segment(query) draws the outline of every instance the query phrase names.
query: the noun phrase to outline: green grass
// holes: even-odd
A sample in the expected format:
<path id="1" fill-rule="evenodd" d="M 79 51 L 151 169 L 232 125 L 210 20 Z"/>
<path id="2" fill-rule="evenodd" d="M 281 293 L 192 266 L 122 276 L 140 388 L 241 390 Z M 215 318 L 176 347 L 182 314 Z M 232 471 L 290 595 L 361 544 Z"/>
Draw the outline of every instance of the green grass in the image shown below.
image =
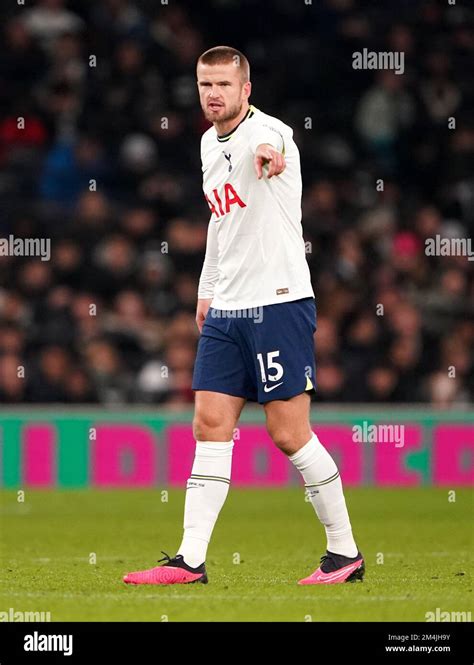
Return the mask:
<path id="1" fill-rule="evenodd" d="M 163 621 L 232 621 L 389 621 L 425 621 L 426 611 L 472 611 L 472 586 L 470 572 L 472 545 L 472 496 L 468 490 L 457 490 L 455 502 L 448 502 L 448 489 L 387 490 L 368 488 L 345 491 L 358 543 L 366 558 L 367 571 L 364 583 L 327 586 L 297 586 L 296 581 L 314 570 L 325 547 L 324 533 L 300 488 L 244 490 L 232 488 L 211 541 L 207 562 L 209 585 L 132 587 L 121 583 L 124 572 L 154 566 L 162 548 L 173 556 L 181 538 L 184 491 L 169 491 L 168 502 L 161 502 L 161 491 L 26 491 L 25 503 L 18 503 L 15 491 L 0 492 L 0 611 L 50 611 L 52 621 Z M 88 563 L 91 552 L 97 555 L 97 564 Z"/>

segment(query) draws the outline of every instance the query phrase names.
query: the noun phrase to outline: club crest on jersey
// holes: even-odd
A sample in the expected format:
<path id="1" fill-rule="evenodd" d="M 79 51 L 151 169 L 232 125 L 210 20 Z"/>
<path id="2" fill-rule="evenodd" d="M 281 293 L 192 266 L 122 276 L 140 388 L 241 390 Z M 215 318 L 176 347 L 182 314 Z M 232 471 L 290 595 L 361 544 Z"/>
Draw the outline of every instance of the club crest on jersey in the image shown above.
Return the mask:
<path id="1" fill-rule="evenodd" d="M 231 153 L 230 153 L 227 155 L 224 149 L 222 152 L 225 158 L 229 163 L 228 171 L 231 172 L 233 167 L 231 163 Z"/>
<path id="2" fill-rule="evenodd" d="M 205 197 L 211 211 L 217 218 L 223 217 L 231 211 L 231 206 L 237 204 L 240 208 L 244 208 L 247 206 L 238 195 L 231 183 L 225 183 L 223 192 L 219 193 L 217 189 L 213 189 L 209 195 L 205 193 Z"/>

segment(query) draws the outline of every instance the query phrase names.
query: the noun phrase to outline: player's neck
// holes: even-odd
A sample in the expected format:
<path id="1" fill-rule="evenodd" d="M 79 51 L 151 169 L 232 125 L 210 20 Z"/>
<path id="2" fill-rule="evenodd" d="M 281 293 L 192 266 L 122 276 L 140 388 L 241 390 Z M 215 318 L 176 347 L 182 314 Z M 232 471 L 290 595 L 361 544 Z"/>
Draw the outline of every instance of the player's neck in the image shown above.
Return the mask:
<path id="1" fill-rule="evenodd" d="M 238 116 L 237 116 L 231 120 L 225 121 L 221 123 L 219 122 L 213 123 L 219 137 L 227 134 L 231 132 L 240 124 L 247 114 L 249 110 L 250 106 L 247 101 L 243 106 Z"/>

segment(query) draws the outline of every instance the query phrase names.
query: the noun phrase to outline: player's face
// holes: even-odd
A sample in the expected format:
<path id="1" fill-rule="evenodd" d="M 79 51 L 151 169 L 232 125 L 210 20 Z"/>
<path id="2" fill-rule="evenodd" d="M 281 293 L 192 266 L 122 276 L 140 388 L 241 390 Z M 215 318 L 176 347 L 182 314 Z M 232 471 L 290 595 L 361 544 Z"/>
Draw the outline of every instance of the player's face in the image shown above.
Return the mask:
<path id="1" fill-rule="evenodd" d="M 240 69 L 232 63 L 211 65 L 199 63 L 197 67 L 197 82 L 201 106 L 207 120 L 213 123 L 224 123 L 232 120 L 237 117 L 242 110 L 243 104 L 249 99 L 251 83 L 242 81 Z"/>

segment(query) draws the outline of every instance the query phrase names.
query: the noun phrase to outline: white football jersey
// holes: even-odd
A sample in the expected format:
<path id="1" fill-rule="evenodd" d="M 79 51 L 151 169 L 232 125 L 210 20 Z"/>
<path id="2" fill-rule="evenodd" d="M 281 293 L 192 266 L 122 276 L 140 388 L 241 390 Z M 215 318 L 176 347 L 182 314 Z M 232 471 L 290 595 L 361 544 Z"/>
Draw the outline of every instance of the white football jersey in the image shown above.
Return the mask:
<path id="1" fill-rule="evenodd" d="M 292 129 L 279 120 L 251 106 L 248 113 L 238 126 L 228 134 L 219 137 L 214 126 L 205 132 L 201 141 L 201 153 L 204 193 L 211 211 L 205 259 L 198 290 L 198 298 L 212 298 L 212 308 L 228 310 L 244 309 L 314 297 L 302 234 L 301 207 L 302 184 L 299 151 L 292 137 Z M 262 179 L 258 180 L 254 164 L 254 155 L 259 144 L 270 144 L 283 153 L 287 162 L 283 174 L 267 179 L 265 167 Z"/>

